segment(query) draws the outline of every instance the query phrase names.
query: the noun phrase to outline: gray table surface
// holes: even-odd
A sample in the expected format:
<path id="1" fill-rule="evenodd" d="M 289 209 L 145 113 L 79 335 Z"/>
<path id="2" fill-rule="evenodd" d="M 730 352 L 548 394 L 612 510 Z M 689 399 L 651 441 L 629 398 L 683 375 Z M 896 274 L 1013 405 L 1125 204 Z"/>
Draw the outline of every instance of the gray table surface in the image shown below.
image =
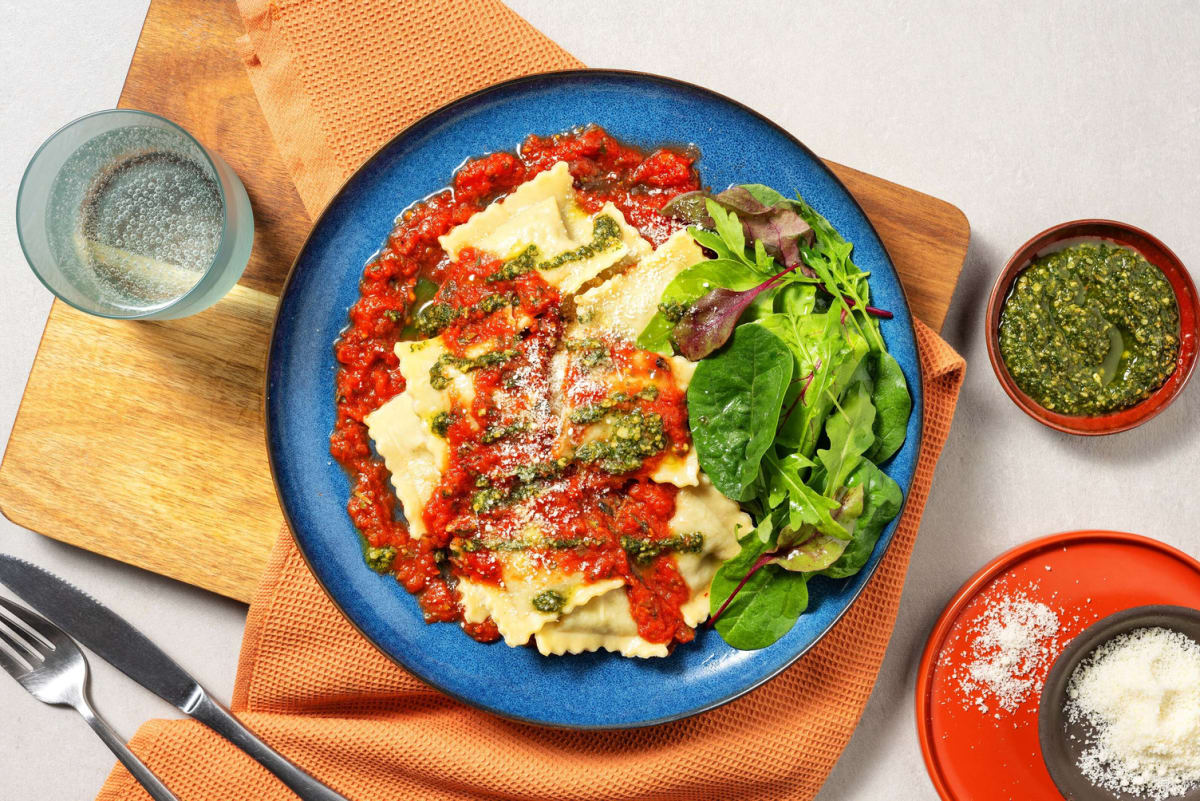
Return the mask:
<path id="1" fill-rule="evenodd" d="M 1060 435 L 1031 422 L 1004 397 L 988 366 L 982 335 L 982 312 L 993 277 L 1016 246 L 1050 224 L 1082 217 L 1110 217 L 1143 226 L 1163 239 L 1187 263 L 1200 265 L 1200 7 L 1194 3 L 903 3 L 663 2 L 644 12 L 635 0 L 609 2 L 508 0 L 515 9 L 587 64 L 659 72 L 705 85 L 739 99 L 777 121 L 825 156 L 927 192 L 959 205 L 973 224 L 971 248 L 943 334 L 969 361 L 966 384 L 925 514 L 891 646 L 861 724 L 819 798 L 933 800 L 914 731 L 912 691 L 919 651 L 938 612 L 962 581 L 994 554 L 1037 535 L 1087 526 L 1137 531 L 1199 554 L 1200 473 L 1199 390 L 1194 387 L 1160 417 L 1138 431 L 1095 440 Z M 23 167 L 42 138 L 81 113 L 115 105 L 146 6 L 145 0 L 59 0 L 51 4 L 0 0 L 0 176 L 8 204 L 0 219 L 0 432 L 10 429 L 51 299 L 23 264 L 11 212 Z M 0 549 L 38 562 L 68 577 L 126 615 L 225 700 L 230 694 L 246 608 L 222 598 L 32 534 L 2 520 Z M 92 799 L 113 762 L 107 751 L 74 713 L 43 706 L 0 676 L 0 800 Z M 172 710 L 94 659 L 94 698 L 119 731 L 130 737 L 141 722 Z M 624 20 L 643 13 L 648 24 L 630 25 Z"/>

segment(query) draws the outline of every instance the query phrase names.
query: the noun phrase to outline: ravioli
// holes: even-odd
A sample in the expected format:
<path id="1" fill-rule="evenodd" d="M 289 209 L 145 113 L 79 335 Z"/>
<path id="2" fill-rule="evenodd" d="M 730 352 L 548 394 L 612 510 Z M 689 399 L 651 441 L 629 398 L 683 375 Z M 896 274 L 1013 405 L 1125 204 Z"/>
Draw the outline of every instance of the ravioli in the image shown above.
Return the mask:
<path id="1" fill-rule="evenodd" d="M 600 595 L 556 622 L 543 625 L 534 637 L 537 648 L 544 655 L 575 654 L 602 649 L 629 657 L 666 657 L 670 652 L 666 643 L 652 643 L 639 636 L 637 626 L 630 612 L 628 599 L 623 586 Z"/>
<path id="2" fill-rule="evenodd" d="M 464 415 L 476 432 L 500 431 L 488 444 L 490 464 L 514 464 L 515 473 L 467 472 L 473 496 L 465 517 L 455 510 L 444 534 L 448 539 L 463 621 L 476 625 L 490 619 L 510 647 L 533 643 L 546 656 L 603 649 L 631 657 L 664 657 L 672 645 L 644 639 L 630 607 L 626 583 L 636 579 L 644 548 L 668 532 L 673 566 L 691 593 L 677 613 L 692 628 L 708 617 L 710 581 L 721 564 L 739 551 L 737 532 L 751 528 L 750 518 L 703 475 L 690 442 L 665 445 L 661 416 L 631 464 L 640 465 L 651 453 L 657 464 L 640 470 L 638 481 L 674 485 L 674 507 L 666 507 L 648 538 L 626 545 L 626 534 L 613 523 L 599 531 L 620 532 L 621 563 L 627 573 L 587 575 L 587 559 L 557 557 L 561 533 L 553 503 L 543 508 L 548 486 L 573 487 L 563 465 L 591 464 L 608 442 L 628 445 L 646 419 L 641 406 L 667 414 L 688 384 L 697 365 L 683 358 L 639 351 L 633 342 L 655 313 L 661 293 L 676 275 L 706 257 L 687 232 L 677 232 L 655 251 L 611 202 L 590 215 L 577 203 L 568 166 L 561 161 L 438 239 L 451 259 L 469 247 L 533 269 L 565 298 L 562 333 L 549 339 L 537 359 L 530 355 L 540 322 L 521 306 L 487 310 L 480 340 L 458 335 L 457 356 L 451 357 L 441 335 L 421 342 L 401 342 L 395 347 L 407 388 L 366 418 L 368 432 L 389 471 L 413 537 L 425 537 L 424 511 L 446 476 L 460 475 L 446 473 L 453 459 L 464 465 L 461 447 L 454 454 L 434 421 Z M 488 380 L 486 393 L 472 406 L 477 390 L 472 365 L 455 366 L 500 349 L 519 354 Z M 488 493 L 510 494 L 509 483 L 527 467 L 536 478 L 512 486 L 535 488 L 492 513 Z M 629 508 L 620 481 L 604 485 L 617 508 Z M 487 552 L 487 571 L 466 570 L 468 552 Z M 615 539 L 600 539 L 579 550 L 612 548 Z M 618 459 L 615 467 L 589 467 L 622 475 L 628 468 Z"/>
<path id="3" fill-rule="evenodd" d="M 679 231 L 672 235 L 664 244 L 626 271 L 575 297 L 576 317 L 581 327 L 592 332 L 606 332 L 634 342 L 656 313 L 658 301 L 666 287 L 679 273 L 705 259 L 703 253 L 687 231 Z"/>
<path id="4" fill-rule="evenodd" d="M 458 585 L 463 607 L 463 619 L 470 623 L 479 623 L 491 617 L 507 644 L 514 647 L 525 644 L 546 625 L 573 611 L 598 596 L 615 590 L 623 594 L 623 580 L 616 578 L 587 583 L 582 575 L 545 570 L 527 552 L 515 551 L 495 554 L 503 564 L 503 583 L 498 585 L 461 577 Z M 556 593 L 564 600 L 562 610 L 553 613 L 540 611 L 534 606 L 534 599 L 548 591 Z"/>
<path id="5" fill-rule="evenodd" d="M 552 286 L 569 295 L 611 268 L 639 260 L 651 251 L 651 246 L 612 203 L 606 203 L 595 215 L 589 215 L 576 202 L 568 165 L 559 161 L 551 168 L 522 185 L 505 198 L 490 205 L 438 239 L 442 247 L 453 260 L 464 248 L 471 247 L 507 261 L 519 258 L 531 249 L 543 278 Z"/>
<path id="6" fill-rule="evenodd" d="M 699 553 L 679 553 L 675 556 L 677 568 L 691 591 L 691 597 L 680 609 L 685 624 L 694 627 L 708 617 L 710 588 L 713 577 L 723 562 L 739 553 L 738 534 L 753 528 L 751 518 L 735 503 L 720 493 L 706 476 L 702 476 L 697 486 L 682 489 L 677 495 L 675 513 L 669 525 L 673 534 L 702 534 L 704 546 Z M 542 624 L 535 634 L 536 645 L 543 655 L 577 653 L 601 649 L 620 653 L 624 656 L 649 657 L 666 656 L 669 649 L 663 643 L 652 643 L 639 636 L 624 587 L 608 591 L 562 615 L 558 621 Z"/>
<path id="7" fill-rule="evenodd" d="M 369 435 L 391 475 L 391 480 L 413 536 L 420 537 L 426 534 L 422 513 L 426 502 L 436 487 L 446 464 L 447 452 L 445 441 L 433 434 L 432 420 L 440 412 L 449 411 L 453 402 L 451 393 L 433 389 L 430 382 L 430 370 L 446 350 L 439 337 L 414 343 L 399 343 L 396 348 L 401 374 L 406 377 L 406 390 L 391 399 L 365 418 Z M 457 371 L 453 371 L 452 386 L 455 395 L 469 403 L 475 391 L 469 379 Z"/>
<path id="8" fill-rule="evenodd" d="M 663 245 L 625 271 L 578 295 L 574 298 L 576 323 L 570 330 L 570 336 L 578 337 L 610 335 L 633 343 L 657 311 L 657 303 L 667 285 L 681 272 L 706 258 L 687 230 L 671 235 Z M 700 471 L 695 451 L 691 449 L 685 457 L 669 454 L 663 458 L 652 479 L 661 483 L 670 483 L 681 487 L 697 485 Z M 696 365 L 685 358 L 674 356 L 668 358 L 675 380 L 685 390 L 690 381 Z"/>

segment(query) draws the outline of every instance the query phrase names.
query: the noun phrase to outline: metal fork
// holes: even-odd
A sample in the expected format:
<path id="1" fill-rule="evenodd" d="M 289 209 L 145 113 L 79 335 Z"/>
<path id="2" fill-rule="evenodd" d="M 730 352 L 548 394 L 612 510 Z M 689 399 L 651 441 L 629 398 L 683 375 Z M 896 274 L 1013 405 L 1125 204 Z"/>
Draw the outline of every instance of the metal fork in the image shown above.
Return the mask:
<path id="1" fill-rule="evenodd" d="M 88 665 L 84 655 L 74 640 L 45 618 L 0 596 L 0 641 L 11 649 L 12 655 L 0 647 L 0 665 L 37 699 L 47 704 L 73 707 L 82 716 L 122 763 L 156 801 L 180 801 L 126 746 L 123 741 L 96 713 L 88 699 Z"/>

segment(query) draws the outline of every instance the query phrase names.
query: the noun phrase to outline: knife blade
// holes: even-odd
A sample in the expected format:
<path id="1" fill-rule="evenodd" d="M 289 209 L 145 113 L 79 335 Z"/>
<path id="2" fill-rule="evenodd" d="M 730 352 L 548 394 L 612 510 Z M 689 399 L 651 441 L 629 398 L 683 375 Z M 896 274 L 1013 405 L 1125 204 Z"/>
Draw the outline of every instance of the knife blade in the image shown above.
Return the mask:
<path id="1" fill-rule="evenodd" d="M 67 581 L 33 564 L 7 554 L 0 554 L 0 582 L 28 604 L 99 656 L 143 687 L 224 736 L 269 770 L 304 801 L 349 801 L 344 797 L 322 784 L 263 742 L 211 697 L 198 682 L 156 645 L 124 619 Z"/>

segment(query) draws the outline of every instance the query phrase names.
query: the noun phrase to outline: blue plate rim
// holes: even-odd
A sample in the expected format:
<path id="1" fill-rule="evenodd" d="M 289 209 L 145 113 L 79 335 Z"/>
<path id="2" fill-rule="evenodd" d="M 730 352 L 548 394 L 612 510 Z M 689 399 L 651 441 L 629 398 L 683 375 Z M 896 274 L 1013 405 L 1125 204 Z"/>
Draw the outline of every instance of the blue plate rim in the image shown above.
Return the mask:
<path id="1" fill-rule="evenodd" d="M 642 79 L 698 92 L 724 102 L 762 121 L 792 142 L 843 191 L 880 244 L 896 279 L 908 313 L 908 328 L 915 346 L 919 343 L 907 291 L 882 236 L 856 197 L 825 161 L 794 135 L 760 112 L 720 92 L 690 82 L 645 71 L 604 68 L 581 68 L 527 74 L 499 82 L 463 95 L 415 119 L 382 144 L 341 183 L 314 220 L 285 277 L 272 318 L 264 371 L 262 404 L 266 452 L 273 485 L 289 533 L 310 573 L 342 617 L 368 642 L 393 663 L 441 693 L 480 711 L 508 720 L 542 728 L 581 731 L 611 731 L 647 728 L 682 720 L 719 708 L 761 687 L 787 670 L 821 642 L 861 597 L 895 540 L 894 533 L 886 539 L 879 559 L 861 569 L 862 581 L 841 609 L 809 644 L 798 650 L 794 656 L 760 678 L 702 706 L 648 720 L 614 724 L 561 724 L 515 715 L 439 685 L 435 678 L 415 665 L 409 665 L 381 645 L 348 614 L 315 567 L 283 498 L 275 452 L 271 445 L 271 375 L 281 311 L 299 265 L 315 232 L 356 178 L 410 132 L 435 117 L 471 103 L 491 93 L 534 82 L 587 76 Z M 915 434 L 914 476 L 924 442 L 924 413 L 925 377 L 917 364 L 920 405 Z M 896 517 L 896 531 L 909 506 L 911 481 Z M 481 154 L 468 154 L 464 160 Z"/>

